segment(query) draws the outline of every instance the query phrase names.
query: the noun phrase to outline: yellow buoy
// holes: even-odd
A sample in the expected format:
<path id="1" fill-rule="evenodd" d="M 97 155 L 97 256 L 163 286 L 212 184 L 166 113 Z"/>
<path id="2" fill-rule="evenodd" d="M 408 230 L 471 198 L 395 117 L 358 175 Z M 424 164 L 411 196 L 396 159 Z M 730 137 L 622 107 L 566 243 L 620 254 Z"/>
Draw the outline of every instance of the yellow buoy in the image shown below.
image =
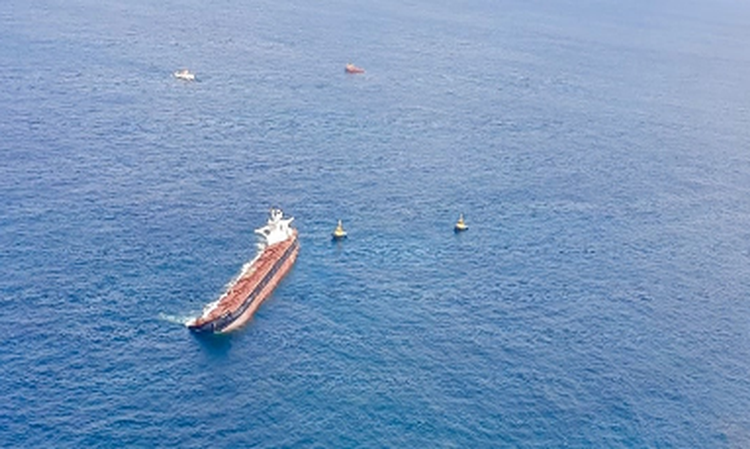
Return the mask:
<path id="1" fill-rule="evenodd" d="M 337 227 L 335 229 L 332 234 L 333 239 L 338 240 L 343 239 L 347 237 L 347 232 L 343 229 L 342 220 L 339 220 L 338 223 Z"/>
<path id="2" fill-rule="evenodd" d="M 464 220 L 463 214 L 460 214 L 460 216 L 457 222 L 454 227 L 454 231 L 456 232 L 460 232 L 464 231 L 468 229 L 468 224 L 467 226 Z"/>

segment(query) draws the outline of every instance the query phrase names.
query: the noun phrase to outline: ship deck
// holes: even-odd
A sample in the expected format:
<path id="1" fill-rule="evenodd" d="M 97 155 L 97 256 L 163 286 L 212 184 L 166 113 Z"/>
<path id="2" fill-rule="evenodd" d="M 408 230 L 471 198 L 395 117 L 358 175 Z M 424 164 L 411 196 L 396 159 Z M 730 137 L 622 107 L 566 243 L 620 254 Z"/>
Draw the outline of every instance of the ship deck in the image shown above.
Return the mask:
<path id="1" fill-rule="evenodd" d="M 192 326 L 200 326 L 204 324 L 220 318 L 239 309 L 254 289 L 267 275 L 277 261 L 297 239 L 297 234 L 295 230 L 293 237 L 265 248 L 252 265 L 248 268 L 246 273 L 242 274 L 230 285 L 214 307 L 207 313 L 195 320 Z"/>

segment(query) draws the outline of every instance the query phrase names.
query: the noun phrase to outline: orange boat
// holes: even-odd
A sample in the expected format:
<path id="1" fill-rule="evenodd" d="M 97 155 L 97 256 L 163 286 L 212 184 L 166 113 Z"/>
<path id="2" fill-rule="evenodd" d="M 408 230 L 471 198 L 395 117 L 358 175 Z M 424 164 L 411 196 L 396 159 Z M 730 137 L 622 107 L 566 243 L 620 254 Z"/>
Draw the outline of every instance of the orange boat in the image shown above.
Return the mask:
<path id="1" fill-rule="evenodd" d="M 283 212 L 278 209 L 272 209 L 270 218 L 267 225 L 255 231 L 264 238 L 263 248 L 256 258 L 245 265 L 239 274 L 217 301 L 206 306 L 201 316 L 187 323 L 187 327 L 192 331 L 220 333 L 230 332 L 240 327 L 248 321 L 266 298 L 270 296 L 277 285 L 293 265 L 299 252 L 298 231 L 289 225 L 294 218 L 283 219 Z"/>
<path id="2" fill-rule="evenodd" d="M 365 70 L 350 63 L 346 65 L 345 70 L 346 73 L 354 74 L 358 74 L 365 73 Z"/>

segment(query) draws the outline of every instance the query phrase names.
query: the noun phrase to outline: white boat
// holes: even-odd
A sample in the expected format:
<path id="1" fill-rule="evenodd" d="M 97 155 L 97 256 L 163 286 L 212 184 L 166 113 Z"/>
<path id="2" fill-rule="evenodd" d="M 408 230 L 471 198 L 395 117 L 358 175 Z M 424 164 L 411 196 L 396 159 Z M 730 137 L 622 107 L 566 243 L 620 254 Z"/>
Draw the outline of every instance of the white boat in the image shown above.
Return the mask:
<path id="1" fill-rule="evenodd" d="M 194 81 L 196 76 L 187 69 L 183 69 L 175 72 L 174 71 L 174 75 L 176 78 L 188 81 Z"/>

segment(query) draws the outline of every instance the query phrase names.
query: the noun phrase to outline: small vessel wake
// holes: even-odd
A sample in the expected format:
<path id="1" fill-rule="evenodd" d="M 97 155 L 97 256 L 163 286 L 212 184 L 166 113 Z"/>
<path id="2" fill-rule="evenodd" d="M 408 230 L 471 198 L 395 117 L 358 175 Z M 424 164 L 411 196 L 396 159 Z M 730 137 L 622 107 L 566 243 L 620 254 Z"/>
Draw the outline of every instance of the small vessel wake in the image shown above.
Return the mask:
<path id="1" fill-rule="evenodd" d="M 177 324 L 182 326 L 186 326 L 189 322 L 195 319 L 194 314 L 186 315 L 174 315 L 168 314 L 161 312 L 163 313 L 159 313 L 159 319 L 173 324 Z"/>

